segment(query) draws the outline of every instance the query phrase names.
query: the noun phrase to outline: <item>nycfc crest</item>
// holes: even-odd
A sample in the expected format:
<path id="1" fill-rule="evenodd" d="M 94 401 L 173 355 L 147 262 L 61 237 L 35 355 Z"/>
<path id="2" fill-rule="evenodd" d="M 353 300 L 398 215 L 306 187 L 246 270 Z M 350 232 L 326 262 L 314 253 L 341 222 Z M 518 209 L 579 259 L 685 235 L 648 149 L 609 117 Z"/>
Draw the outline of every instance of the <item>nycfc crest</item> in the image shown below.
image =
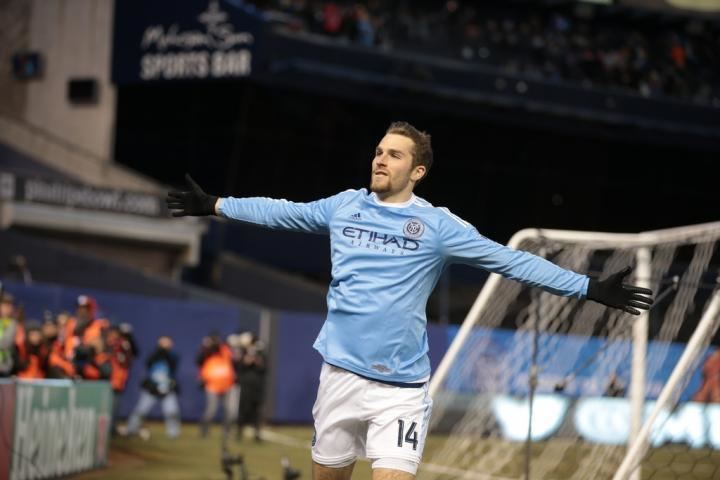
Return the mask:
<path id="1" fill-rule="evenodd" d="M 420 238 L 423 234 L 425 229 L 425 225 L 417 218 L 412 218 L 405 223 L 403 230 L 404 235 L 409 238 L 415 239 Z"/>

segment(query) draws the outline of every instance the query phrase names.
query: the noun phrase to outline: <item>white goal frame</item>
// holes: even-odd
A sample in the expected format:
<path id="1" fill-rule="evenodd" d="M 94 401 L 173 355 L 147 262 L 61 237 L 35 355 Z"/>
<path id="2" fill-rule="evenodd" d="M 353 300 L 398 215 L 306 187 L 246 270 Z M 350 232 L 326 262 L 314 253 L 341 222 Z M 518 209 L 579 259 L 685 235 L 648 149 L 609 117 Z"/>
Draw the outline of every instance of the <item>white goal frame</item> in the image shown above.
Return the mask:
<path id="1" fill-rule="evenodd" d="M 652 412 L 643 426 L 642 416 L 645 399 L 645 386 L 648 325 L 649 314 L 644 313 L 634 320 L 632 331 L 633 345 L 630 391 L 630 404 L 631 422 L 627 453 L 613 480 L 640 479 L 639 458 L 646 449 L 653 423 L 670 398 L 673 390 L 682 377 L 682 373 L 698 357 L 702 340 L 711 334 L 720 309 L 720 292 L 716 292 L 680 359 L 658 399 Z M 613 248 L 638 248 L 636 256 L 635 284 L 648 288 L 650 284 L 651 261 L 650 246 L 692 239 L 702 240 L 706 236 L 720 236 L 720 221 L 695 225 L 643 232 L 635 234 L 543 229 L 523 229 L 514 234 L 508 243 L 509 248 L 517 248 L 526 240 L 542 238 L 561 242 L 583 244 L 596 249 Z M 445 380 L 452 364 L 499 287 L 501 275 L 491 274 L 467 314 L 458 332 L 431 379 L 429 393 L 434 398 Z"/>

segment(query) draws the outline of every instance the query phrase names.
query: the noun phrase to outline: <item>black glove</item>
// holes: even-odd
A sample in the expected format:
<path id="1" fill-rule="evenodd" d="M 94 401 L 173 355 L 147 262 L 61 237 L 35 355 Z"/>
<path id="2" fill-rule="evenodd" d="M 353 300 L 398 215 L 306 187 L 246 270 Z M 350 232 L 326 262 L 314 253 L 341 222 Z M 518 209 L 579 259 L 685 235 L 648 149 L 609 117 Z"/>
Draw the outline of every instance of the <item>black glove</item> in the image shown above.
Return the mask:
<path id="1" fill-rule="evenodd" d="M 621 309 L 630 314 L 639 315 L 641 312 L 637 309 L 648 310 L 653 302 L 651 290 L 622 283 L 623 279 L 632 272 L 632 267 L 626 267 L 625 269 L 610 276 L 604 280 L 590 279 L 587 294 L 587 298 L 610 307 Z"/>
<path id="2" fill-rule="evenodd" d="M 198 184 L 191 178 L 189 174 L 185 174 L 185 178 L 190 190 L 188 191 L 169 191 L 166 198 L 166 203 L 169 210 L 175 210 L 171 213 L 174 217 L 191 216 L 203 216 L 216 214 L 215 207 L 218 197 L 206 194 Z"/>

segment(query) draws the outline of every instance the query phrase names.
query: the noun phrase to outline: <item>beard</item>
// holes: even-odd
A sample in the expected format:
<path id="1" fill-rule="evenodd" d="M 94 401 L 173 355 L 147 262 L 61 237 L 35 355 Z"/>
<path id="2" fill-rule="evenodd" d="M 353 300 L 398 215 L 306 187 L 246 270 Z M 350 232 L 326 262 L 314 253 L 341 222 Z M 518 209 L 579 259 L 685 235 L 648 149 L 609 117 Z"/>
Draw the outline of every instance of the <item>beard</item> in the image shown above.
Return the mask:
<path id="1" fill-rule="evenodd" d="M 391 191 L 391 183 L 389 177 L 380 178 L 379 180 L 376 180 L 375 176 L 371 174 L 371 177 L 369 189 L 371 192 L 380 193 L 385 193 Z"/>

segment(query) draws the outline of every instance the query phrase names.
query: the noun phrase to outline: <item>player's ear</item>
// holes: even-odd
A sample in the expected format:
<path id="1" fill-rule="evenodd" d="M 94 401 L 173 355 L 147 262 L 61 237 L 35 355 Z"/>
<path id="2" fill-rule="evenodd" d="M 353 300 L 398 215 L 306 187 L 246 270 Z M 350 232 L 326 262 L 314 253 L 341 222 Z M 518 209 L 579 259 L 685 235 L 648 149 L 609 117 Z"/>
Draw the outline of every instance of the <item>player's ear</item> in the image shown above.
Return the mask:
<path id="1" fill-rule="evenodd" d="M 417 182 L 425 176 L 426 171 L 426 167 L 423 165 L 418 165 L 413 168 L 413 172 L 411 174 L 411 179 L 416 182 Z"/>

